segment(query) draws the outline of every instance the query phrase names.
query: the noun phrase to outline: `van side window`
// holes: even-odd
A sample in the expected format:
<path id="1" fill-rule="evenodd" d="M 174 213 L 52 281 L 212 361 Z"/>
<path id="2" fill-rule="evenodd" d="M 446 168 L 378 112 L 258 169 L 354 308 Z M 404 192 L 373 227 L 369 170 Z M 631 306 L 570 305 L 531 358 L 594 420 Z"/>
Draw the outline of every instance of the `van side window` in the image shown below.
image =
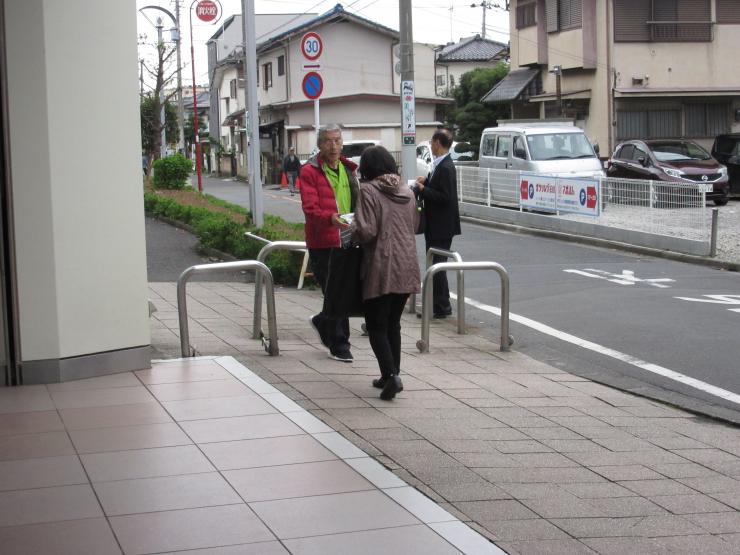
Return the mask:
<path id="1" fill-rule="evenodd" d="M 511 136 L 500 135 L 498 139 L 496 150 L 496 157 L 507 158 L 511 149 Z"/>
<path id="2" fill-rule="evenodd" d="M 480 156 L 493 156 L 494 152 L 495 142 L 496 136 L 491 134 L 492 135 L 484 135 L 482 142 Z"/>
<path id="3" fill-rule="evenodd" d="M 526 150 L 525 145 L 523 138 L 519 135 L 515 135 L 513 141 L 513 157 L 526 160 L 527 158 Z"/>

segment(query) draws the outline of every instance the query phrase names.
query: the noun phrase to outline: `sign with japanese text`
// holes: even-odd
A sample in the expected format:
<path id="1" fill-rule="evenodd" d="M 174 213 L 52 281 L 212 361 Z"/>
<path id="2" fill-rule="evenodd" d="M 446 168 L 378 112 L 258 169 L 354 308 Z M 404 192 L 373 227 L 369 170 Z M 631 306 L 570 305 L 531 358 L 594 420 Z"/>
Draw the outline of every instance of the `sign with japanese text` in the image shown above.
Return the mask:
<path id="1" fill-rule="evenodd" d="M 195 8 L 196 15 L 201 21 L 208 22 L 214 21 L 219 16 L 219 6 L 212 0 L 199 0 Z"/>
<path id="2" fill-rule="evenodd" d="M 401 81 L 402 124 L 402 143 L 405 145 L 415 145 L 415 102 L 414 81 Z"/>
<path id="3" fill-rule="evenodd" d="M 585 178 L 560 178 L 553 176 L 529 174 L 522 174 L 520 180 L 520 207 L 549 212 L 565 212 L 593 216 L 600 216 L 600 184 L 598 180 Z"/>

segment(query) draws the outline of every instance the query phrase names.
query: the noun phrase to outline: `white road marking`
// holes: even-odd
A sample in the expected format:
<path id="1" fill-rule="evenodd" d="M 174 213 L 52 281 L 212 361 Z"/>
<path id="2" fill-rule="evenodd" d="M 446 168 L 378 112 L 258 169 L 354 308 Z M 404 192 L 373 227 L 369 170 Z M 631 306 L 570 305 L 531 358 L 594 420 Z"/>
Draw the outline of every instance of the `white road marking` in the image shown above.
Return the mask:
<path id="1" fill-rule="evenodd" d="M 706 298 L 677 297 L 674 298 L 694 302 L 700 302 L 714 304 L 736 305 L 740 305 L 740 295 L 734 295 L 702 295 Z M 730 308 L 729 311 L 740 313 L 740 308 Z"/>
<path id="2" fill-rule="evenodd" d="M 634 271 L 628 270 L 622 270 L 621 274 L 612 273 L 602 270 L 587 268 L 583 270 L 569 269 L 563 270 L 563 272 L 576 274 L 597 279 L 601 279 L 622 285 L 633 285 L 637 283 L 645 283 L 654 287 L 661 288 L 669 288 L 670 286 L 664 284 L 668 282 L 674 282 L 675 280 L 668 278 L 639 278 L 635 276 Z"/>
<path id="3" fill-rule="evenodd" d="M 572 335 L 526 317 L 510 312 L 508 316 L 511 320 L 561 340 L 632 365 L 647 371 L 673 380 L 710 394 L 740 405 L 740 395 L 658 365 L 645 361 L 633 356 Z M 465 296 L 465 303 L 481 310 L 500 316 L 501 312 L 500 308 L 484 304 Z M 451 297 L 456 299 L 458 297 L 451 292 Z"/>

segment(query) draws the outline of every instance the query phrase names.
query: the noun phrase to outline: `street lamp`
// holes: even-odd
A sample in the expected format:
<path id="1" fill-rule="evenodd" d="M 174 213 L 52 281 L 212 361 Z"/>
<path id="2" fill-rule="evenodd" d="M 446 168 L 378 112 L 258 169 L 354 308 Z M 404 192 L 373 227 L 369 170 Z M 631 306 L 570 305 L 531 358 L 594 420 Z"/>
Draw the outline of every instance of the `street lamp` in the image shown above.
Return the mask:
<path id="1" fill-rule="evenodd" d="M 180 27 L 179 21 L 180 9 L 180 0 L 176 0 L 176 15 L 174 15 L 168 10 L 160 6 L 152 5 L 143 7 L 139 10 L 140 12 L 146 9 L 153 9 L 158 10 L 168 15 L 175 25 L 171 30 L 171 41 L 176 43 L 177 84 L 178 104 L 178 127 L 179 133 L 178 150 L 184 154 L 184 108 L 182 91 L 181 64 Z M 162 18 L 158 17 L 156 26 L 158 33 L 158 46 L 163 42 L 162 35 Z M 164 135 L 165 122 L 164 116 L 162 116 L 163 134 Z M 162 150 L 165 146 L 164 141 L 162 141 Z M 162 104 L 162 114 L 164 114 L 164 107 Z"/>

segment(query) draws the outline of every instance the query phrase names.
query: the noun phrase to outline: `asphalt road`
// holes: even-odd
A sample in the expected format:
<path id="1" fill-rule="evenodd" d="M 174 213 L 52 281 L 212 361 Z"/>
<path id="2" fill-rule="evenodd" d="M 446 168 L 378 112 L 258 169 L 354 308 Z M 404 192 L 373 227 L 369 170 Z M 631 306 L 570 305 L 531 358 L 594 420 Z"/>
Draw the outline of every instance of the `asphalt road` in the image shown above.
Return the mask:
<path id="1" fill-rule="evenodd" d="M 464 223 L 463 234 L 452 243 L 465 261 L 489 260 L 501 263 L 509 271 L 511 287 L 511 332 L 515 339 L 515 348 L 549 364 L 603 382 L 704 412 L 740 421 L 740 274 L 710 268 L 524 234 L 511 233 Z M 500 296 L 497 274 L 490 272 L 469 272 L 466 276 L 466 296 L 475 303 L 499 307 Z M 303 221 L 299 197 L 291 197 L 286 190 L 264 189 L 264 212 L 276 214 L 291 221 Z M 205 180 L 205 192 L 244 206 L 249 205 L 247 184 L 211 178 Z M 493 340 L 499 336 L 499 317 L 490 310 L 467 306 L 467 325 L 489 330 Z M 418 241 L 420 264 L 424 264 L 423 241 Z M 734 394 L 737 398 L 712 390 L 713 386 Z M 455 291 L 454 276 L 450 274 L 451 291 Z M 692 302 L 678 297 L 700 299 Z"/>
<path id="2" fill-rule="evenodd" d="M 721 398 L 701 385 L 697 388 L 653 372 L 655 364 L 659 373 L 668 374 L 673 371 L 740 395 L 740 311 L 732 311 L 740 308 L 740 274 L 529 235 L 509 233 L 465 224 L 462 236 L 453 242 L 453 250 L 459 251 L 464 260 L 491 260 L 503 264 L 509 272 L 511 285 L 510 312 L 557 330 L 543 333 L 519 322 L 511 322 L 516 349 L 554 365 L 622 387 L 650 394 L 655 387 L 667 392 L 663 399 L 694 408 L 710 403 L 734 410 L 740 409 L 736 402 Z M 495 273 L 469 272 L 465 276 L 466 297 L 489 305 L 500 306 L 498 279 Z M 471 325 L 491 326 L 493 338 L 498 335 L 499 317 L 468 305 L 467 320 Z M 586 348 L 577 343 L 594 342 Z M 699 299 L 691 302 L 678 297 Z"/>

